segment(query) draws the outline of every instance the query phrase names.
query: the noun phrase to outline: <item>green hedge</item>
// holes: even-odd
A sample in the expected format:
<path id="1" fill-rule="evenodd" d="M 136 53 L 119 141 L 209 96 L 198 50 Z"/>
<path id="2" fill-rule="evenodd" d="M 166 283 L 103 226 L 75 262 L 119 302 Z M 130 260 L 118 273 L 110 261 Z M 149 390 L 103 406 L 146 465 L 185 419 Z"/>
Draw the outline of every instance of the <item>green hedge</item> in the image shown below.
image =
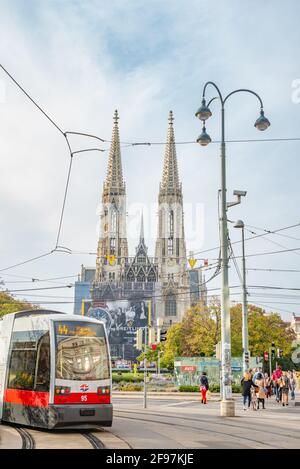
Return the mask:
<path id="1" fill-rule="evenodd" d="M 179 391 L 182 392 L 200 392 L 199 386 L 183 385 L 179 387 Z M 209 387 L 209 391 L 215 393 L 219 393 L 220 391 L 220 386 L 217 384 L 211 384 Z M 233 393 L 240 393 L 241 391 L 241 386 L 239 385 L 234 385 L 236 384 L 232 385 L 232 389 Z"/>
<path id="2" fill-rule="evenodd" d="M 119 391 L 141 391 L 143 388 L 143 386 L 139 384 L 129 383 L 125 383 L 125 384 L 120 386 Z"/>
<path id="3" fill-rule="evenodd" d="M 143 374 L 139 374 L 135 375 L 133 373 L 129 373 L 123 374 L 112 373 L 112 382 L 115 383 L 125 382 L 126 383 L 136 383 L 141 382 L 144 380 L 144 376 Z"/>

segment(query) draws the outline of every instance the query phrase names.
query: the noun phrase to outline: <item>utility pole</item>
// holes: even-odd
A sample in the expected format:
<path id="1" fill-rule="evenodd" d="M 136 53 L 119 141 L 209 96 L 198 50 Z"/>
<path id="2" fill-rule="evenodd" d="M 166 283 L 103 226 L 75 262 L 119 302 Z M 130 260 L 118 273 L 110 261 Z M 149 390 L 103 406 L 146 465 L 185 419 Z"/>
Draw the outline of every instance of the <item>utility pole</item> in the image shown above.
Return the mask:
<path id="1" fill-rule="evenodd" d="M 243 292 L 242 311 L 242 337 L 243 359 L 243 370 L 244 374 L 248 369 L 249 363 L 248 326 L 248 306 L 247 299 L 246 276 L 245 250 L 244 222 L 242 220 L 238 220 L 235 224 L 234 227 L 242 230 L 242 284 L 243 282 L 242 288 Z"/>
<path id="2" fill-rule="evenodd" d="M 144 331 L 145 331 L 144 336 L 144 387 L 143 406 L 145 408 L 147 408 L 147 367 L 146 354 L 147 350 L 148 332 L 148 326 L 145 326 Z"/>

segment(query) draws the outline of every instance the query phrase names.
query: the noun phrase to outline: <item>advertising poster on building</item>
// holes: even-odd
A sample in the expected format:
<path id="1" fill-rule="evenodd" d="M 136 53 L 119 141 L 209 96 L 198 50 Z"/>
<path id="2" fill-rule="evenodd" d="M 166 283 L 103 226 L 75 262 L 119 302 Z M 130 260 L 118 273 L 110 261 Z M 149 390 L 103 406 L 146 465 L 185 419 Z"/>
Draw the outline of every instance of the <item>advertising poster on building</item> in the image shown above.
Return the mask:
<path id="1" fill-rule="evenodd" d="M 99 319 L 105 322 L 110 344 L 113 345 L 134 344 L 135 334 L 137 328 L 146 326 L 149 312 L 149 303 L 150 302 L 136 299 L 132 300 L 100 301 L 94 301 L 92 306 L 91 303 L 86 311 L 85 315 Z"/>

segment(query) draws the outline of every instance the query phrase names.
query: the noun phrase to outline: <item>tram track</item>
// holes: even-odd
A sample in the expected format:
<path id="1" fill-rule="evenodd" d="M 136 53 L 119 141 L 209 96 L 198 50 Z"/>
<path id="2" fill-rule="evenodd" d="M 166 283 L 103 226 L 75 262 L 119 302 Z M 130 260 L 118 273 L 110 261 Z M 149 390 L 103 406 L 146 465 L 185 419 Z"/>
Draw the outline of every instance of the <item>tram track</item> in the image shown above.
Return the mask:
<path id="1" fill-rule="evenodd" d="M 20 436 L 22 443 L 21 449 L 36 449 L 36 447 L 39 447 L 39 435 L 44 435 L 45 433 L 49 436 L 54 440 L 58 437 L 57 433 L 48 432 L 44 430 L 32 429 L 33 435 L 30 430 L 23 427 L 12 425 L 12 428 L 14 428 Z M 97 436 L 92 433 L 88 431 L 82 431 L 75 434 L 86 439 L 89 443 L 92 449 L 106 449 L 105 445 Z M 67 438 L 74 434 L 73 430 L 71 433 L 66 432 L 59 435 L 61 438 L 67 437 Z M 80 442 L 78 442 L 78 447 L 80 447 Z"/>
<path id="2" fill-rule="evenodd" d="M 192 418 L 186 417 L 182 417 L 178 415 L 170 415 L 158 413 L 154 415 L 158 417 L 163 417 L 171 419 L 184 419 L 184 421 L 198 422 L 202 424 L 217 425 L 217 426 L 230 427 L 236 429 L 240 429 L 245 428 L 241 425 L 237 425 L 232 422 L 224 422 L 220 421 L 216 422 L 212 422 L 208 419 Z M 115 416 L 118 417 L 117 413 L 125 413 L 143 415 L 150 415 L 149 413 L 145 412 L 131 411 L 127 411 L 119 410 L 115 412 Z M 268 434 L 281 437 L 286 436 L 286 433 L 272 430 L 268 429 Z M 260 432 L 264 432 L 264 430 L 260 430 L 254 425 L 250 422 L 247 421 L 247 428 L 252 431 Z M 300 436 L 294 436 L 290 434 L 288 436 L 295 439 L 300 440 Z"/>
<path id="3" fill-rule="evenodd" d="M 22 443 L 22 449 L 35 449 L 35 441 L 33 437 L 29 432 L 29 431 L 21 427 L 14 427 L 21 437 Z"/>
<path id="4" fill-rule="evenodd" d="M 81 432 L 80 434 L 88 440 L 91 445 L 93 449 L 105 449 L 105 446 L 103 442 L 96 437 L 93 433 L 87 432 Z"/>
<path id="5" fill-rule="evenodd" d="M 241 435 L 236 435 L 227 432 L 214 429 L 210 429 L 206 427 L 199 428 L 195 426 L 190 425 L 186 425 L 172 422 L 168 422 L 161 420 L 148 418 L 143 418 L 138 416 L 132 417 L 118 415 L 118 412 L 136 414 L 135 412 L 119 411 L 115 413 L 115 417 L 120 418 L 126 420 L 131 420 L 145 422 L 155 424 L 160 424 L 174 427 L 174 426 L 186 429 L 193 430 L 199 430 L 205 433 L 205 432 L 219 435 L 229 437 L 236 440 L 242 441 L 249 442 L 261 445 L 269 449 L 282 449 L 282 447 L 275 444 L 276 443 L 270 444 L 261 439 L 256 439 L 248 437 Z M 206 420 L 194 419 L 183 419 L 186 420 L 197 422 L 201 424 L 205 423 L 210 425 L 217 426 L 220 424 L 218 423 L 213 423 Z M 159 414 L 155 414 L 158 416 L 161 416 L 167 419 L 171 417 L 171 416 Z M 182 418 L 173 416 L 172 416 L 172 418 Z M 237 426 L 231 425 L 233 427 L 237 428 Z M 137 415 L 141 413 L 136 412 Z M 144 413 L 146 415 L 150 415 L 145 413 Z M 281 436 L 283 435 L 277 434 Z"/>

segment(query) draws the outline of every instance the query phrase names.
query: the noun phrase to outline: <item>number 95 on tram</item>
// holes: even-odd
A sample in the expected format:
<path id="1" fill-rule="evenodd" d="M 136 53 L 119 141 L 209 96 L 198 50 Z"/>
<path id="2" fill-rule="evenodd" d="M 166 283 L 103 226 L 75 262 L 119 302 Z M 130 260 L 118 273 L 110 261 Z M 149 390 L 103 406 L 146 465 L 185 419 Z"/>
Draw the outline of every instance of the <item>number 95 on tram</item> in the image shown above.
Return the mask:
<path id="1" fill-rule="evenodd" d="M 64 428 L 89 428 L 112 425 L 111 382 L 111 371 L 108 341 L 104 323 L 96 319 L 83 317 L 45 310 L 32 310 L 6 314 L 0 321 L 0 421 L 51 429 Z"/>

